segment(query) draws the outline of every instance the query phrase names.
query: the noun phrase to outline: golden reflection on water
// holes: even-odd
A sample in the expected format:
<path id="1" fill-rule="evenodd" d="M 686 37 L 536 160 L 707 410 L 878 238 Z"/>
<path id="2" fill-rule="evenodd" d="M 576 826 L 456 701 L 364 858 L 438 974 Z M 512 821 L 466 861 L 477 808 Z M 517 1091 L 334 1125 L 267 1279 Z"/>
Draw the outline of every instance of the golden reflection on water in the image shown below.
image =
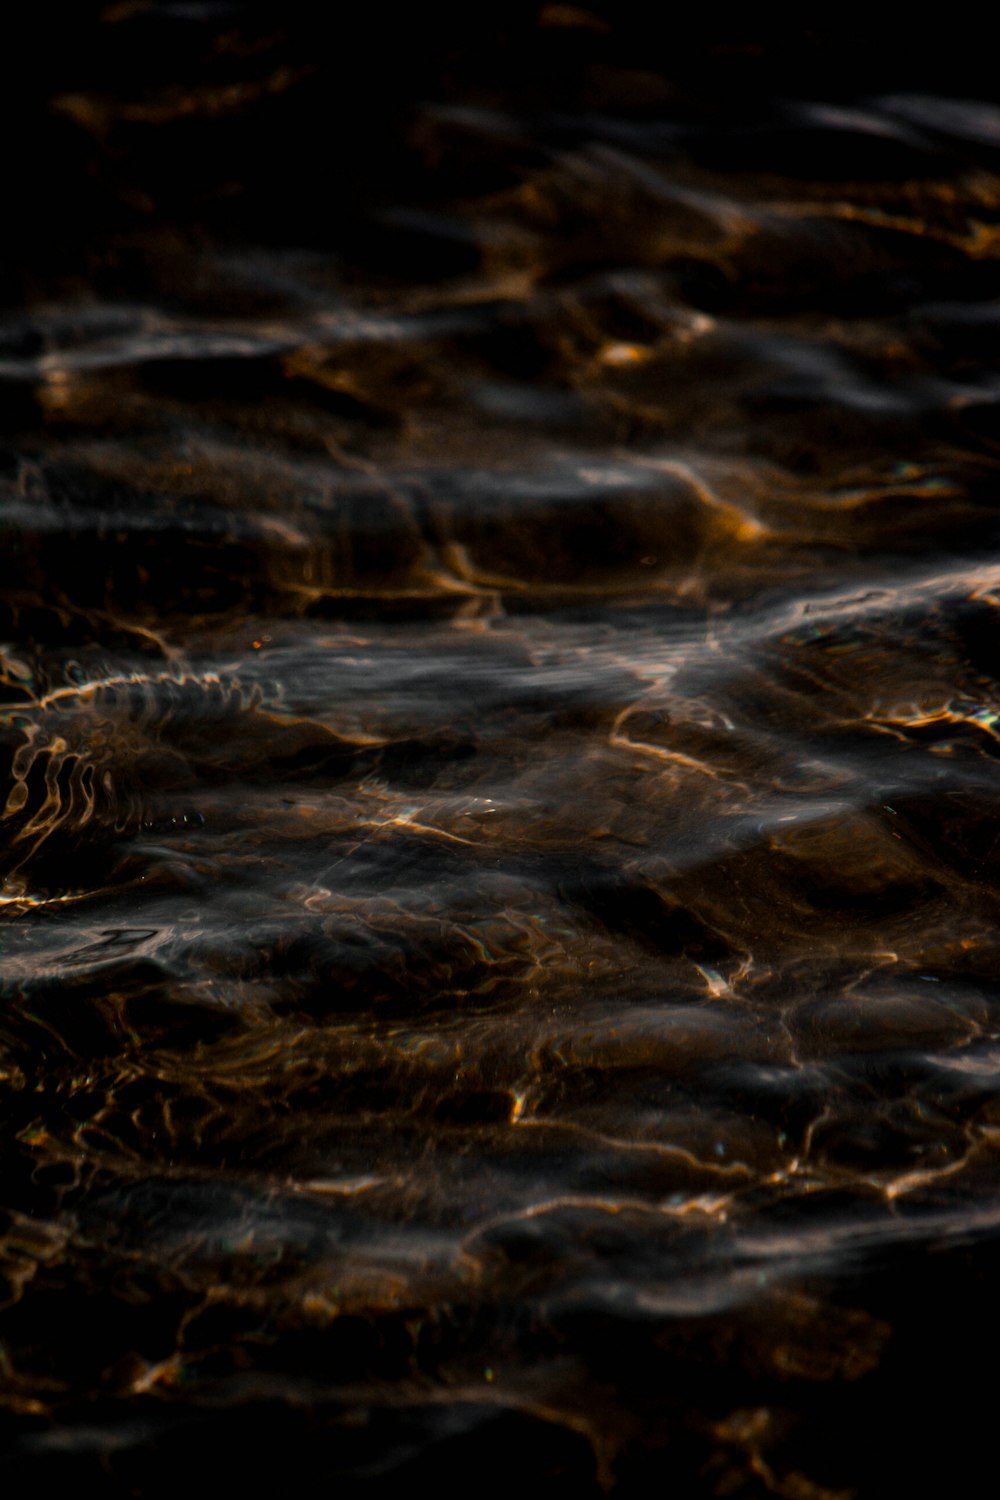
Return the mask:
<path id="1" fill-rule="evenodd" d="M 242 1475 L 301 1450 L 338 1486 L 500 1474 L 589 1494 L 679 1492 L 821 1500 L 882 1492 L 933 1402 L 975 1410 L 963 1329 L 993 1326 L 998 1121 L 996 396 L 997 202 L 992 105 L 872 92 L 843 104 L 773 101 L 747 129 L 641 66 L 595 65 L 554 102 L 449 85 L 396 128 L 407 172 L 349 213 L 335 254 L 319 229 L 221 229 L 210 207 L 229 195 L 252 225 L 253 182 L 219 187 L 181 212 L 150 142 L 305 108 L 324 66 L 238 24 L 216 38 L 201 82 L 162 81 L 138 94 L 61 81 L 51 105 L 116 208 L 88 265 L 34 289 L 0 327 L 5 416 L 0 609 L 0 1076 L 6 1134 L 0 1220 L 0 1460 L 14 1477 L 100 1474 L 123 1495 L 175 1488 L 193 1422 Z M 543 6 L 538 31 L 600 47 L 621 23 L 576 6 Z M 106 10 L 104 31 L 148 24 L 154 6 Z M 897 152 L 893 173 L 873 176 L 874 151 Z M 879 1432 L 896 1458 L 865 1457 Z"/>

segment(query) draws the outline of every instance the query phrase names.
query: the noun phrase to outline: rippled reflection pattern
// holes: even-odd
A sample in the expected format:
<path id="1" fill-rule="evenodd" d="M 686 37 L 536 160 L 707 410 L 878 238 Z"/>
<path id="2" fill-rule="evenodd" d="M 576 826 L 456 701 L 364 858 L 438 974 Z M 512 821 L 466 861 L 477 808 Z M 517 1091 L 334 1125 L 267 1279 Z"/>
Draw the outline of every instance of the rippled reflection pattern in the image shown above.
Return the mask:
<path id="1" fill-rule="evenodd" d="M 991 1384 L 974 1366 L 998 1334 L 1000 1019 L 997 846 L 1000 841 L 1000 550 L 997 529 L 1000 109 L 959 95 L 869 86 L 804 96 L 768 74 L 733 104 L 619 43 L 612 11 L 543 6 L 521 40 L 568 65 L 514 89 L 475 52 L 428 75 L 427 98 L 388 128 L 375 189 L 333 172 L 344 222 L 290 206 L 306 168 L 250 162 L 259 135 L 317 125 L 330 75 L 299 40 L 236 6 L 116 5 L 92 27 L 149 74 L 64 68 L 44 115 L 94 219 L 35 262 L 0 330 L 3 421 L 0 581 L 0 1088 L 2 1095 L 0 1439 L 12 1484 L 98 1481 L 113 1496 L 269 1491 L 308 1471 L 339 1496 L 482 1488 L 843 1500 L 950 1473 L 989 1444 Z M 754 48 L 694 50 L 709 78 L 754 78 Z M 188 152 L 194 183 L 170 193 L 173 152 Z"/>

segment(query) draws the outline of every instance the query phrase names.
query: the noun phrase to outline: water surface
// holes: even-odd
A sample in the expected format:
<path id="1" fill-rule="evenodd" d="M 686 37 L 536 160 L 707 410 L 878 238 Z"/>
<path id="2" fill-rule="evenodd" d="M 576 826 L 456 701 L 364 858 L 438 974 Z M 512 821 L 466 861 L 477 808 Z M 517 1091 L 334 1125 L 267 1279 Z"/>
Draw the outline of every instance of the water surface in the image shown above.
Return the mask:
<path id="1" fill-rule="evenodd" d="M 0 330 L 0 1089 L 3 1091 L 0 1416 L 7 1470 L 17 1484 L 97 1480 L 109 1495 L 222 1483 L 255 1493 L 313 1471 L 339 1495 L 401 1494 L 420 1479 L 463 1494 L 471 1482 L 578 1494 L 876 1495 L 987 1450 L 989 1395 L 973 1353 L 989 1345 L 998 1323 L 1000 540 L 1000 108 L 944 71 L 871 68 L 824 87 L 810 43 L 792 60 L 772 41 L 731 50 L 697 39 L 675 65 L 608 14 L 559 7 L 455 56 L 429 45 L 407 98 L 384 122 L 361 97 L 330 103 L 340 64 L 315 51 L 306 23 L 268 30 L 251 6 L 113 6 L 86 33 L 97 52 L 57 63 L 39 118 L 48 132 L 62 211 L 40 186 Z M 323 125 L 352 106 L 374 162 L 369 177 L 341 141 L 324 198 Z M 491 46 L 529 49 L 516 85 Z"/>

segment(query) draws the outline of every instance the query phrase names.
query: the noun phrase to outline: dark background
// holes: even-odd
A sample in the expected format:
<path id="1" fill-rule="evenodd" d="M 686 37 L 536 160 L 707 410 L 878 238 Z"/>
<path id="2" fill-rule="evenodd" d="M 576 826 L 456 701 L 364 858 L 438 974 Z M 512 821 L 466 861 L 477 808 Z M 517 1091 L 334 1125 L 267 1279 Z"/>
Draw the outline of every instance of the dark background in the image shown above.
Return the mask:
<path id="1" fill-rule="evenodd" d="M 151 235 L 227 237 L 335 249 L 353 263 L 373 265 L 383 252 L 369 215 L 387 202 L 424 200 L 501 185 L 488 158 L 452 163 L 436 172 L 414 152 L 411 130 L 415 104 L 436 99 L 538 113 L 590 107 L 747 131 L 749 142 L 780 127 L 784 100 L 839 100 L 896 90 L 992 97 L 993 55 L 966 30 L 908 17 L 904 28 L 806 27 L 681 18 L 674 7 L 494 5 L 473 7 L 395 7 L 120 0 L 117 4 L 34 5 L 5 20 L 2 125 L 9 184 L 0 294 L 7 305 L 85 286 L 105 295 L 141 283 Z M 804 174 L 823 166 L 799 144 L 789 147 Z M 722 167 L 736 166 L 731 143 Z"/>

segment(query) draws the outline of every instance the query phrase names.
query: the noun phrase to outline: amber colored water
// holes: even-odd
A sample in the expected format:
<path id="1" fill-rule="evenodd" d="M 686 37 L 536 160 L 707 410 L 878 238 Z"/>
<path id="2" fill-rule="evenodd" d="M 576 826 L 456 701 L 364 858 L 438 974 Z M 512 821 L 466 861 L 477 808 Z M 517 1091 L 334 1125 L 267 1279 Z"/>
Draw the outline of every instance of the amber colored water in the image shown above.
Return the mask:
<path id="1" fill-rule="evenodd" d="M 677 49 L 613 9 L 547 6 L 461 29 L 352 23 L 345 51 L 294 6 L 124 4 L 87 8 L 47 54 L 41 17 L 12 114 L 43 157 L 19 163 L 0 341 L 0 1165 L 0 1463 L 13 1495 L 90 1482 L 109 1495 L 474 1493 L 768 1496 L 828 1500 L 964 1486 L 989 1447 L 1000 1264 L 1000 107 L 962 49 L 858 57 L 839 35 L 719 39 L 694 26 Z"/>

